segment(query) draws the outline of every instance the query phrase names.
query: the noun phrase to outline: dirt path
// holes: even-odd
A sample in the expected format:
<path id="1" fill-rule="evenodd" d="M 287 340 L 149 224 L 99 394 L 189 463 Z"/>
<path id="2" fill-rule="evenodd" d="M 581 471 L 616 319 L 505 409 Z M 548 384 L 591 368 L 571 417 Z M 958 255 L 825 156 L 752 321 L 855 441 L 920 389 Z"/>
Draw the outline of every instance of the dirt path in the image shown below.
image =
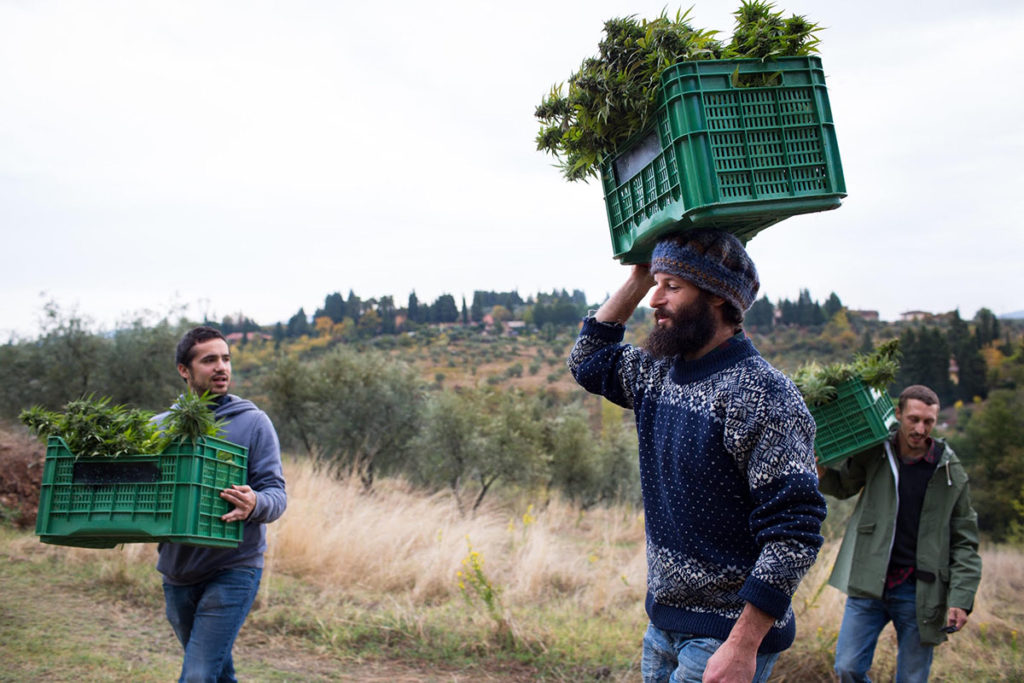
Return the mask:
<path id="1" fill-rule="evenodd" d="M 158 596 L 108 597 L 112 591 L 83 590 L 83 586 L 95 581 L 84 577 L 74 565 L 54 575 L 64 564 L 56 558 L 60 551 L 41 545 L 29 534 L 5 532 L 0 548 L 0 659 L 0 681 L 164 681 L 177 679 L 181 650 L 162 614 L 162 602 Z M 429 672 L 416 665 L 397 661 L 346 661 L 319 650 L 300 638 L 269 635 L 257 629 L 243 629 L 234 650 L 240 681 L 388 681 L 397 683 L 431 681 L 508 683 L 533 680 L 529 672 L 489 671 L 462 671 L 434 666 Z"/>

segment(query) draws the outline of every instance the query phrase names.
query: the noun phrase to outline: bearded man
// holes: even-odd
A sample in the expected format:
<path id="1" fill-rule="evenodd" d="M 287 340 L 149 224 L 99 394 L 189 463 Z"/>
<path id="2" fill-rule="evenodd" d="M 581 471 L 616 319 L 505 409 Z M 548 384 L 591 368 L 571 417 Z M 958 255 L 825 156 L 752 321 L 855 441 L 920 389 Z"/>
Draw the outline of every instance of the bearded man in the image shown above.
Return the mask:
<path id="1" fill-rule="evenodd" d="M 791 599 L 801 579 L 814 562 L 822 542 L 820 527 L 827 511 L 818 489 L 813 448 L 815 425 L 795 384 L 762 358 L 742 330 L 743 315 L 755 299 L 759 286 L 757 271 L 739 239 L 723 231 L 696 228 L 658 242 L 650 266 L 634 265 L 626 283 L 585 322 L 568 361 L 571 372 L 580 386 L 634 412 L 639 439 L 639 464 L 645 513 L 648 571 L 646 610 L 650 621 L 643 640 L 643 681 L 766 681 L 780 652 L 790 646 L 796 634 Z M 653 286 L 649 305 L 654 309 L 655 326 L 643 348 L 622 343 L 625 323 Z"/>

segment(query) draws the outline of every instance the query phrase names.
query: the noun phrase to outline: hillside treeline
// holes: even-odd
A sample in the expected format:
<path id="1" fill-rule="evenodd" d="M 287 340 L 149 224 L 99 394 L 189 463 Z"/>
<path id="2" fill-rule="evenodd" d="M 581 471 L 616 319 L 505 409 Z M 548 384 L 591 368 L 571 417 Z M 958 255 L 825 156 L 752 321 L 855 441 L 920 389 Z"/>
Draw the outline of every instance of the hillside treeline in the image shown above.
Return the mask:
<path id="1" fill-rule="evenodd" d="M 355 472 L 369 489 L 381 474 L 398 474 L 429 490 L 448 490 L 466 513 L 496 492 L 556 491 L 586 506 L 614 500 L 639 499 L 631 414 L 583 392 L 569 378 L 564 362 L 587 304 L 581 292 L 553 292 L 523 299 L 515 292 L 478 292 L 469 305 L 445 296 L 421 305 L 412 293 L 405 308 L 394 309 L 394 330 L 383 323 L 392 310 L 389 300 L 330 294 L 314 317 L 300 316 L 307 326 L 299 336 L 279 332 L 292 323 L 261 326 L 243 316 L 207 322 L 232 335 L 235 392 L 254 399 L 273 418 L 286 448 L 337 474 Z M 985 308 L 967 321 L 957 311 L 912 322 L 886 323 L 847 309 L 834 293 L 821 305 L 803 291 L 796 302 L 761 300 L 746 321 L 748 332 L 765 357 L 788 373 L 810 360 L 826 363 L 847 358 L 897 336 L 901 341 L 903 361 L 891 394 L 911 383 L 930 384 L 943 400 L 941 433 L 949 436 L 975 483 L 972 489 L 983 529 L 992 539 L 1024 541 L 1024 348 L 1020 321 L 1001 321 Z M 55 409 L 87 393 L 153 411 L 164 409 L 182 389 L 172 356 L 178 338 L 194 321 L 133 322 L 112 331 L 94 330 L 80 318 L 49 304 L 39 336 L 0 345 L 0 418 L 13 422 L 20 410 L 36 404 Z M 642 339 L 650 325 L 649 311 L 640 310 L 630 325 L 629 340 Z"/>

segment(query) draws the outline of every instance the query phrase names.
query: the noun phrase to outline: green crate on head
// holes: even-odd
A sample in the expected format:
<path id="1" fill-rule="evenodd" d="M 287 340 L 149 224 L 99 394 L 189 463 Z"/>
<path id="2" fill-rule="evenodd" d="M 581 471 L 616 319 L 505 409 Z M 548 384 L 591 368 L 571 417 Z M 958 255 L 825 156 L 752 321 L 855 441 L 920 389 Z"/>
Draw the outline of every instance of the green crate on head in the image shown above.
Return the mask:
<path id="1" fill-rule="evenodd" d="M 218 496 L 222 489 L 247 483 L 247 449 L 224 440 L 208 437 L 172 444 L 159 454 L 77 458 L 60 437 L 49 437 L 47 445 L 36 530 L 42 542 L 90 548 L 109 548 L 122 543 L 153 542 L 170 542 L 217 547 L 237 547 L 242 538 L 243 522 L 223 522 L 220 517 L 231 509 L 231 505 Z"/>
<path id="2" fill-rule="evenodd" d="M 745 242 L 763 229 L 791 216 L 837 208 L 847 193 L 820 59 L 816 57 L 785 57 L 765 62 L 754 59 L 679 62 L 663 72 L 654 123 L 602 166 L 602 180 L 614 256 L 624 264 L 647 263 L 656 240 L 669 233 L 696 227 L 712 227 L 730 231 Z"/>
<path id="3" fill-rule="evenodd" d="M 890 427 L 896 420 L 893 404 L 890 396 L 867 386 L 860 378 L 854 378 L 836 386 L 837 396 L 825 405 L 808 406 L 817 428 L 814 446 L 818 463 L 822 465 L 833 464 L 884 442 L 888 436 Z"/>

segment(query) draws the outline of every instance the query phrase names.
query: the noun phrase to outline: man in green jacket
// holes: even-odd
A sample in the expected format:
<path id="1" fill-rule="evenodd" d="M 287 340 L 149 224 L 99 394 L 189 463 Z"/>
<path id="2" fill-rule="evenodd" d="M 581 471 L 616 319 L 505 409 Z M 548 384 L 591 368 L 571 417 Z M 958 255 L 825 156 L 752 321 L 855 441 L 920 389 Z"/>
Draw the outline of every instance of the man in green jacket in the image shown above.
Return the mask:
<path id="1" fill-rule="evenodd" d="M 929 436 L 937 420 L 940 400 L 928 387 L 914 384 L 900 394 L 893 433 L 883 445 L 847 459 L 836 468 L 818 467 L 820 492 L 842 499 L 861 493 L 847 527 L 829 583 L 848 595 L 836 647 L 835 670 L 841 681 L 870 681 L 868 674 L 879 634 L 890 620 L 898 633 L 897 682 L 927 681 L 934 647 L 966 624 L 981 576 L 977 516 L 970 503 L 967 475 L 954 452 L 943 440 Z"/>

